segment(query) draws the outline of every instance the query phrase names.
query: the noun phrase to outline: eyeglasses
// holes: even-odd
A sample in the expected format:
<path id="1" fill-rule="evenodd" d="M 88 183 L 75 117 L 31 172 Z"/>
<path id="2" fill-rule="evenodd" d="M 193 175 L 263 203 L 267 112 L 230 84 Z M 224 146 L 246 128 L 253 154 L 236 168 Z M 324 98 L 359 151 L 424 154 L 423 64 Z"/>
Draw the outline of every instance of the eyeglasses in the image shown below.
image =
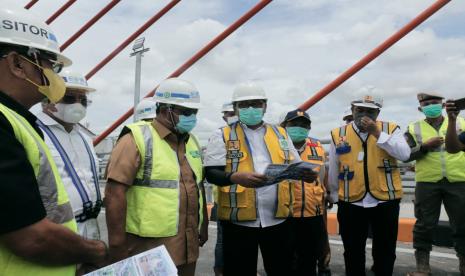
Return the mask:
<path id="1" fill-rule="evenodd" d="M 175 107 L 171 107 L 171 110 L 175 113 L 179 115 L 187 116 L 191 116 L 192 114 L 196 115 L 198 113 L 198 109 L 182 108 Z"/>
<path id="2" fill-rule="evenodd" d="M 92 101 L 88 99 L 86 98 L 88 97 L 83 97 L 70 95 L 66 95 L 59 101 L 65 104 L 73 104 L 78 102 L 82 104 L 82 105 L 86 107 L 92 103 Z"/>
<path id="3" fill-rule="evenodd" d="M 52 69 L 57 74 L 61 72 L 63 67 L 64 67 L 64 64 L 55 60 L 51 55 L 43 54 L 37 54 L 37 60 L 40 60 L 39 64 L 36 63 L 29 59 L 29 55 L 22 53 L 17 53 L 26 59 L 28 61 L 41 68 L 44 68 L 43 64 Z M 6 58 L 9 54 L 9 53 L 1 56 L 1 58 Z"/>

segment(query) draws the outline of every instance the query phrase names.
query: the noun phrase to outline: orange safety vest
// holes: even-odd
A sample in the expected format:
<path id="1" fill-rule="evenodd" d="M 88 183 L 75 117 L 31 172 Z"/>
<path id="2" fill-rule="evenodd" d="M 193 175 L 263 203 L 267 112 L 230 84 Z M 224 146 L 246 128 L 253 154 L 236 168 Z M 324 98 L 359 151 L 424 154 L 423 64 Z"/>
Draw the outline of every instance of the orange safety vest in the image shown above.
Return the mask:
<path id="1" fill-rule="evenodd" d="M 317 179 L 311 183 L 305 183 L 303 180 L 299 181 L 294 181 L 294 194 L 295 198 L 293 206 L 293 217 L 310 217 L 322 215 L 324 211 L 324 195 L 325 191 L 324 182 L 324 175 L 322 176 L 320 172 L 324 171 L 325 161 L 325 152 L 319 140 L 307 138 L 305 144 L 305 149 L 300 155 L 302 161 L 308 162 L 320 166 L 313 170 L 320 173 Z"/>
<path id="2" fill-rule="evenodd" d="M 238 184 L 218 188 L 218 216 L 220 220 L 237 221 L 254 221 L 257 219 L 256 198 L 256 193 L 254 188 L 246 188 Z M 226 172 L 254 172 L 253 161 L 251 153 L 244 132 L 240 123 L 237 123 L 223 128 L 223 136 L 227 152 L 226 157 Z M 266 131 L 263 140 L 269 152 L 270 158 L 273 164 L 285 164 L 294 159 L 292 155 L 289 151 L 289 146 L 287 143 L 287 132 L 282 128 L 277 126 L 265 124 Z M 275 218 L 286 218 L 292 216 L 293 187 L 290 181 L 283 181 L 278 183 L 276 209 Z"/>

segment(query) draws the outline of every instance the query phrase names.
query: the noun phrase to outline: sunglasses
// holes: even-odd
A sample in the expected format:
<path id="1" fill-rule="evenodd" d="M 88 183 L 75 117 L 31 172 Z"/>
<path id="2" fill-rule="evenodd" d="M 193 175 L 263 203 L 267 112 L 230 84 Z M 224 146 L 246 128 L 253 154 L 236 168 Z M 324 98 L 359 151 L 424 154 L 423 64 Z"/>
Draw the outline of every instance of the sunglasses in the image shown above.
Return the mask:
<path id="1" fill-rule="evenodd" d="M 171 110 L 178 115 L 189 116 L 193 115 L 192 114 L 196 115 L 198 112 L 198 110 L 196 109 L 182 109 L 174 107 L 171 107 Z"/>
<path id="2" fill-rule="evenodd" d="M 73 104 L 78 102 L 82 104 L 82 105 L 86 107 L 90 105 L 93 102 L 85 97 L 82 97 L 70 95 L 66 95 L 59 101 L 65 104 Z"/>

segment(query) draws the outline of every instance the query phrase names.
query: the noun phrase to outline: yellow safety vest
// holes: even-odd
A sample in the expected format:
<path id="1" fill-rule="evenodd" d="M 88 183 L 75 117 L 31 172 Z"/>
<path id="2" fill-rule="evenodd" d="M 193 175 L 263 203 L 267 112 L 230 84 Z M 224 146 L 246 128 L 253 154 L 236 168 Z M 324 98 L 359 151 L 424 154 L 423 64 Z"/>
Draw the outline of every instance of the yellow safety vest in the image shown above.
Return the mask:
<path id="1" fill-rule="evenodd" d="M 368 191 L 375 198 L 379 200 L 391 200 L 400 199 L 403 193 L 399 167 L 397 165 L 397 160 L 391 156 L 385 151 L 376 145 L 377 139 L 370 134 L 364 143 L 354 129 L 352 123 L 335 129 L 331 133 L 333 141 L 336 146 L 336 150 L 339 162 L 339 200 L 347 202 L 355 202 L 363 199 Z M 376 121 L 377 125 L 381 130 L 389 135 L 395 131 L 398 127 L 395 123 Z"/>
<path id="2" fill-rule="evenodd" d="M 27 120 L 16 112 L 1 104 L 0 105 L 0 111 L 6 118 L 12 126 L 16 139 L 23 145 L 34 172 L 39 186 L 39 190 L 47 214 L 47 218 L 53 222 L 64 226 L 77 233 L 77 227 L 69 200 L 55 163 L 47 146 L 40 136 Z M 76 271 L 76 265 L 60 266 L 48 266 L 30 262 L 16 255 L 0 243 L 0 275 L 23 275 L 46 276 L 74 276 Z"/>
<path id="3" fill-rule="evenodd" d="M 246 188 L 238 184 L 227 186 L 219 188 L 218 201 L 219 205 L 218 212 L 218 216 L 220 220 L 237 221 L 254 221 L 257 219 L 256 200 L 256 193 L 254 188 Z M 246 138 L 244 132 L 240 123 L 236 123 L 223 129 L 223 134 L 227 153 L 226 158 L 226 172 L 254 172 L 252 155 Z M 287 134 L 283 128 L 266 124 L 265 126 L 266 130 L 264 137 L 264 142 L 267 147 L 272 164 L 281 164 L 288 163 L 295 158 L 290 154 L 287 142 Z M 289 181 L 283 181 L 278 184 L 276 213 L 275 218 L 286 218 L 292 215 L 293 187 Z"/>
<path id="4" fill-rule="evenodd" d="M 174 236 L 178 233 L 180 197 L 179 198 L 180 170 L 177 154 L 164 139 L 161 139 L 159 135 L 150 122 L 141 121 L 127 126 L 131 131 L 141 158 L 141 163 L 133 185 L 127 190 L 127 203 L 126 232 L 134 234 L 143 237 L 167 237 Z M 203 180 L 203 171 L 201 155 L 201 149 L 195 137 L 191 134 L 186 145 L 186 157 L 195 176 L 198 187 L 199 209 L 199 228 L 203 220 L 203 196 L 201 190 L 201 184 Z"/>
<path id="5" fill-rule="evenodd" d="M 451 182 L 465 182 L 465 153 L 461 152 L 454 154 L 447 153 L 445 149 L 445 145 L 442 146 L 430 151 L 424 156 L 416 161 L 415 178 L 416 182 L 437 182 L 445 177 Z M 446 135 L 448 124 L 448 118 L 444 118 L 442 125 L 438 131 L 424 120 L 418 121 L 409 125 L 408 130 L 415 141 L 417 145 L 412 151 L 419 150 L 422 143 L 433 137 L 445 137 Z M 465 129 L 465 119 L 459 117 L 457 120 L 457 125 L 456 127 L 459 133 Z"/>
<path id="6" fill-rule="evenodd" d="M 324 179 L 321 179 L 321 173 L 313 183 L 305 183 L 303 180 L 299 181 L 293 181 L 294 185 L 294 192 L 293 217 L 310 217 L 322 215 L 324 211 L 324 202 L 323 204 L 325 190 L 323 183 Z M 320 142 L 320 141 L 307 138 L 305 144 L 305 150 L 300 154 L 301 160 L 307 162 L 320 166 L 313 170 L 319 172 L 325 165 L 325 152 Z"/>

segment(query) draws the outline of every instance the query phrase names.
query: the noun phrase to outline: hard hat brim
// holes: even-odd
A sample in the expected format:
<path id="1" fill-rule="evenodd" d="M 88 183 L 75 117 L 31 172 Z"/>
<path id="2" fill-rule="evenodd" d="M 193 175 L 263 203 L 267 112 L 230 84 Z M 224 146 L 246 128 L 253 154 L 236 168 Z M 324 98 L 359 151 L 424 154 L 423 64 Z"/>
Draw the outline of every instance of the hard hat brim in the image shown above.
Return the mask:
<path id="1" fill-rule="evenodd" d="M 233 99 L 233 103 L 236 102 L 251 100 L 267 100 L 267 97 L 261 96 L 243 96 L 241 97 L 240 97 Z"/>
<path id="2" fill-rule="evenodd" d="M 362 103 L 352 103 L 353 106 L 357 106 L 370 108 L 377 109 L 381 109 L 381 107 L 373 103 L 369 103 L 366 102 Z"/>
<path id="3" fill-rule="evenodd" d="M 96 90 L 95 88 L 83 86 L 77 85 L 70 85 L 66 84 L 66 88 L 69 89 L 67 88 L 72 89 L 74 89 L 86 92 L 86 93 L 95 92 Z"/>

